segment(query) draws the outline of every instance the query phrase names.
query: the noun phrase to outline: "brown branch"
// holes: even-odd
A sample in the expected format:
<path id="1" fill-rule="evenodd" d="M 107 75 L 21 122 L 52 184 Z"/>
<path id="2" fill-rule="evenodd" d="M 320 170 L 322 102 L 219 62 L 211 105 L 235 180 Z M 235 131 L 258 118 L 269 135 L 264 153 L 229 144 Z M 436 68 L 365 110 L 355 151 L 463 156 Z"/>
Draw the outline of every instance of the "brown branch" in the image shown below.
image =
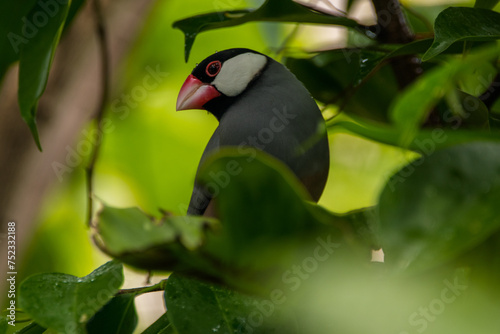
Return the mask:
<path id="1" fill-rule="evenodd" d="M 415 37 L 408 24 L 405 16 L 402 10 L 401 6 L 397 0 L 372 0 L 377 16 L 377 24 L 379 27 L 380 31 L 377 35 L 377 39 L 382 43 L 400 44 L 408 43 L 414 40 Z"/>
<path id="2" fill-rule="evenodd" d="M 93 0 L 93 8 L 95 16 L 100 53 L 101 63 L 101 96 L 97 111 L 95 118 L 97 130 L 100 135 L 100 139 L 96 140 L 91 155 L 86 171 L 87 208 L 87 218 L 88 226 L 92 227 L 93 211 L 93 178 L 95 165 L 99 155 L 102 139 L 102 122 L 104 115 L 105 108 L 108 98 L 110 83 L 109 77 L 110 75 L 110 62 L 108 50 L 107 36 L 104 21 L 102 10 L 99 0 Z"/>
<path id="3" fill-rule="evenodd" d="M 377 25 L 374 27 L 377 40 L 382 43 L 395 44 L 405 44 L 415 40 L 415 36 L 409 25 L 398 0 L 372 0 L 377 16 Z M 391 65 L 400 88 L 404 88 L 414 81 L 418 77 L 422 71 L 419 59 L 415 56 L 410 55 L 393 58 L 391 61 Z"/>
<path id="4" fill-rule="evenodd" d="M 86 142 L 81 131 L 88 125 L 88 120 L 94 118 L 100 99 L 101 90 L 95 86 L 101 77 L 100 68 L 96 68 L 98 57 L 92 1 L 87 1 L 63 34 L 57 48 L 46 89 L 39 102 L 37 122 L 41 139 L 44 144 L 44 154 L 40 153 L 33 144 L 32 138 L 20 116 L 17 101 L 17 66 L 13 65 L 0 85 L 0 98 L 2 105 L 0 112 L 0 186 L 0 230 L 6 227 L 8 221 L 16 221 L 16 255 L 23 275 L 32 273 L 33 269 L 26 266 L 33 242 L 41 242 L 34 238 L 35 232 L 47 221 L 39 213 L 42 205 L 56 205 L 47 201 L 49 189 L 57 188 L 70 179 L 77 176 L 72 174 L 81 166 L 74 160 L 68 162 L 68 149 L 76 150 L 80 159 L 90 158 L 86 150 L 79 152 L 78 144 Z M 107 33 L 111 55 L 111 72 L 118 67 L 133 45 L 140 28 L 155 2 L 151 0 L 140 0 L 124 2 L 106 1 L 106 23 Z M 7 271 L 3 270 L 0 274 L 0 304 L 4 304 L 7 297 L 5 276 Z M 0 232 L 0 268 L 7 268 L 7 249 L 4 245 Z M 55 165 L 62 166 L 57 170 Z"/>

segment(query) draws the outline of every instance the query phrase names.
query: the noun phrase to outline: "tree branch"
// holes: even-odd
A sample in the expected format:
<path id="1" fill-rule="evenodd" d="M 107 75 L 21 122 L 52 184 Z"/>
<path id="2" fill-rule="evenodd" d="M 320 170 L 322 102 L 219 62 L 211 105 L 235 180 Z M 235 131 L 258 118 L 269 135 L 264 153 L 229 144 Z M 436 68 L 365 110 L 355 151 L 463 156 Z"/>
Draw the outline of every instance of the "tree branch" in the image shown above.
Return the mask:
<path id="1" fill-rule="evenodd" d="M 377 16 L 377 24 L 380 30 L 381 31 L 377 34 L 377 38 L 381 43 L 402 44 L 408 43 L 416 39 L 407 22 L 406 19 L 398 0 L 372 0 Z"/>
<path id="2" fill-rule="evenodd" d="M 107 37 L 102 10 L 99 0 L 93 0 L 93 9 L 95 15 L 101 62 L 101 96 L 97 111 L 95 118 L 97 130 L 100 135 L 99 139 L 95 141 L 88 166 L 86 168 L 86 174 L 87 204 L 87 217 L 88 227 L 92 226 L 93 210 L 93 178 L 95 165 L 99 155 L 102 139 L 102 122 L 105 108 L 108 98 L 110 83 L 109 77 L 110 75 L 110 63 L 108 50 Z"/>
<path id="3" fill-rule="evenodd" d="M 400 4 L 398 0 L 372 0 L 377 16 L 377 25 L 374 27 L 378 42 L 392 44 L 405 44 L 415 40 L 415 36 L 408 24 Z M 423 70 L 420 65 L 420 61 L 416 56 L 410 55 L 395 58 L 391 60 L 391 65 L 400 88 L 404 88 L 415 80 Z"/>

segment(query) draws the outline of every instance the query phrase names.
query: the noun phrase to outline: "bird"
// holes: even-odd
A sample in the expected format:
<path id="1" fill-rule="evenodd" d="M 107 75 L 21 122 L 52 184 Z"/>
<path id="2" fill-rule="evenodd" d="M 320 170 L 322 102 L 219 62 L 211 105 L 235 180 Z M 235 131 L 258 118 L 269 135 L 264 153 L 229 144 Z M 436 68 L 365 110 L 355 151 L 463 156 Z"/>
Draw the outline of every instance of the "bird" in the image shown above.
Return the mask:
<path id="1" fill-rule="evenodd" d="M 305 187 L 313 201 L 318 201 L 325 187 L 329 171 L 330 153 L 325 121 L 317 104 L 303 84 L 281 63 L 262 53 L 246 48 L 234 48 L 216 52 L 197 64 L 180 89 L 177 99 L 176 110 L 200 109 L 208 111 L 220 122 L 204 149 L 197 171 L 210 155 L 225 147 L 237 147 L 243 151 L 247 149 L 261 150 L 281 161 L 292 171 Z M 187 211 L 187 215 L 214 215 L 212 194 L 195 178 L 194 187 Z"/>

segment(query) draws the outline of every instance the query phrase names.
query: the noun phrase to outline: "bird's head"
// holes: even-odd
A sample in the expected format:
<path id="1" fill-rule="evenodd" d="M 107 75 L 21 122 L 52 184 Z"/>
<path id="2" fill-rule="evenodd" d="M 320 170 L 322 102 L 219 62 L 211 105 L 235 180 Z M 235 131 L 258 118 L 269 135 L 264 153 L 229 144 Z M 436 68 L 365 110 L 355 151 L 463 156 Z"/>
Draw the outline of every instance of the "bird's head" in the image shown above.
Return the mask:
<path id="1" fill-rule="evenodd" d="M 245 91 L 250 84 L 256 79 L 266 66 L 268 59 L 266 56 L 255 51 L 248 49 L 236 48 L 238 49 L 230 49 L 218 52 L 210 56 L 205 59 L 195 67 L 182 86 L 178 95 L 176 109 L 178 110 L 197 109 L 204 109 L 209 111 L 219 118 L 218 111 L 225 108 L 241 94 Z"/>

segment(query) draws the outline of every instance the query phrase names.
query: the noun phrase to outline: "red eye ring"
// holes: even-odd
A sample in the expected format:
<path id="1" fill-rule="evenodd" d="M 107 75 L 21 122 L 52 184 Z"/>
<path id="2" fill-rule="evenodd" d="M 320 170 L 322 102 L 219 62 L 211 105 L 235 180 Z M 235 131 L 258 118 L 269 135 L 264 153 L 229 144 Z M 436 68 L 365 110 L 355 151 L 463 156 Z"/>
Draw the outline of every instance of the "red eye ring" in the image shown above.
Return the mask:
<path id="1" fill-rule="evenodd" d="M 206 74 L 211 77 L 215 77 L 220 71 L 222 66 L 221 67 L 221 62 L 217 60 L 216 60 L 209 63 L 206 68 Z"/>

